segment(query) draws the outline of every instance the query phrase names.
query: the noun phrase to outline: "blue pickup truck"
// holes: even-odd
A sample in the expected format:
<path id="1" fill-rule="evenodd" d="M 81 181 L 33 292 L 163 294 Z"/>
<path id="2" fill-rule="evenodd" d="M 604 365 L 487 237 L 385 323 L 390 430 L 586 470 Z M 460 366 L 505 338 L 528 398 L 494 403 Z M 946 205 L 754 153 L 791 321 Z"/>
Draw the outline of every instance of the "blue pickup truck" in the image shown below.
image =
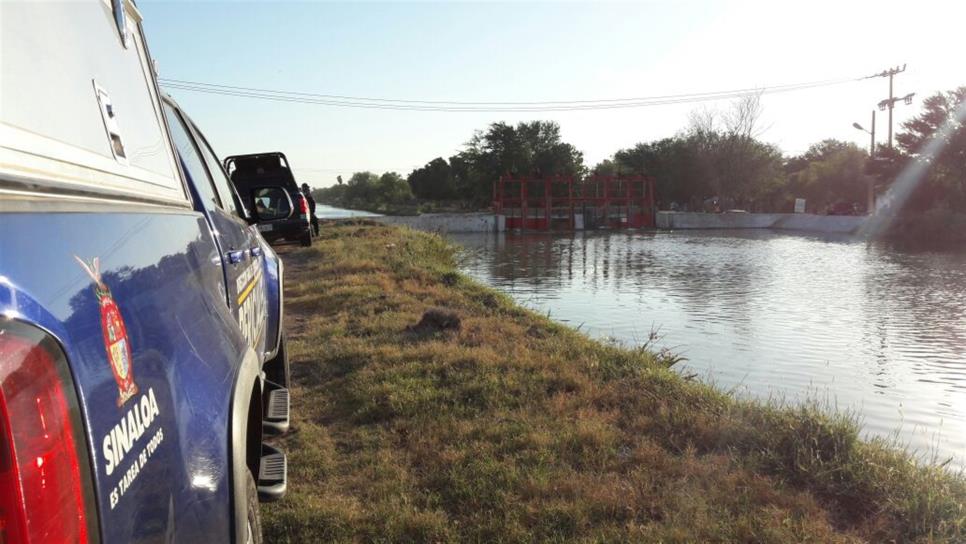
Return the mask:
<path id="1" fill-rule="evenodd" d="M 288 431 L 288 362 L 282 320 L 282 262 L 259 233 L 208 141 L 178 105 L 159 91 L 136 7 L 130 0 L 0 3 L 0 417 L 0 542 L 261 542 L 258 501 L 280 498 L 286 487 L 286 456 L 264 440 Z"/>

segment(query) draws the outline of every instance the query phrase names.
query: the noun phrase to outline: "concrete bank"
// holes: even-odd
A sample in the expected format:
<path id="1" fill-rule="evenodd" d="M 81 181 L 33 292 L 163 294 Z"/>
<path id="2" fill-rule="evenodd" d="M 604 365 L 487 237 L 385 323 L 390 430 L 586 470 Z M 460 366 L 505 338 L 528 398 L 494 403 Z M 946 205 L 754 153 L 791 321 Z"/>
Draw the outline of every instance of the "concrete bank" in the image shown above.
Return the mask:
<path id="1" fill-rule="evenodd" d="M 404 225 L 418 230 L 443 233 L 478 232 L 497 232 L 497 216 L 491 213 L 439 213 L 437 214 L 424 214 L 416 216 L 377 216 L 368 219 L 386 224 L 397 225 Z"/>
<path id="2" fill-rule="evenodd" d="M 764 229 L 846 234 L 855 233 L 865 220 L 865 216 L 827 216 L 808 214 L 774 213 L 724 213 L 718 214 L 687 212 L 662 212 L 656 214 L 656 227 L 660 229 Z M 500 232 L 506 230 L 506 217 L 485 212 L 475 213 L 443 213 L 412 216 L 376 216 L 368 219 L 386 224 L 407 226 L 422 231 L 443 233 Z M 578 225 L 582 226 L 583 221 L 577 221 Z"/>
<path id="3" fill-rule="evenodd" d="M 808 214 L 776 213 L 724 213 L 718 214 L 687 212 L 657 212 L 656 227 L 663 229 L 758 229 L 791 230 L 825 233 L 855 233 L 865 220 L 866 216 L 827 216 Z"/>

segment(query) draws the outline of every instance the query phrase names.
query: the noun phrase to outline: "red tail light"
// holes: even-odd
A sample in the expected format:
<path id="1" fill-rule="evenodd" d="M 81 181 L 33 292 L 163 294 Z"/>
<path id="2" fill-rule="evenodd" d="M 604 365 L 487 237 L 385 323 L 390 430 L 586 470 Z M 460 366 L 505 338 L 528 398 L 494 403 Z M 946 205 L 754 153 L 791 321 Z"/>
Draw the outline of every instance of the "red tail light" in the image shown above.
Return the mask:
<path id="1" fill-rule="evenodd" d="M 90 496 L 89 470 L 76 398 L 64 357 L 58 346 L 41 331 L 16 322 L 0 322 L 0 543 L 74 542 L 85 543 L 90 539 L 85 496 Z"/>
<path id="2" fill-rule="evenodd" d="M 299 195 L 299 199 L 300 215 L 308 215 L 309 211 L 309 208 L 307 200 L 304 195 Z"/>

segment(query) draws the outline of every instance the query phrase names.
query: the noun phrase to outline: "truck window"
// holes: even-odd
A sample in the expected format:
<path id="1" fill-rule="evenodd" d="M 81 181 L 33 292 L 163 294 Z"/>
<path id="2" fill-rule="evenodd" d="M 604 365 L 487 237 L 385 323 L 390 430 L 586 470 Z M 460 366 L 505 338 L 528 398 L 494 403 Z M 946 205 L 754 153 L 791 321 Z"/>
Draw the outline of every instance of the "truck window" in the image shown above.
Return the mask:
<path id="1" fill-rule="evenodd" d="M 202 156 L 207 166 L 216 189 L 225 210 L 239 217 L 243 216 L 236 207 L 230 182 L 221 165 L 203 134 L 197 141 L 200 148 Z"/>
<path id="2" fill-rule="evenodd" d="M 172 139 L 187 173 L 190 177 L 206 207 L 213 206 L 221 206 L 219 199 L 212 184 L 205 166 L 186 127 L 178 114 L 169 104 L 165 103 L 164 109 Z"/>
<path id="3" fill-rule="evenodd" d="M 109 2 L 0 2 L 0 138 L 0 170 L 30 162 L 32 169 L 12 172 L 18 175 L 77 188 L 186 203 L 186 197 L 164 129 L 161 106 L 152 81 L 150 62 L 137 26 L 138 15 L 129 1 L 122 3 L 128 11 L 129 47 L 122 45 Z"/>

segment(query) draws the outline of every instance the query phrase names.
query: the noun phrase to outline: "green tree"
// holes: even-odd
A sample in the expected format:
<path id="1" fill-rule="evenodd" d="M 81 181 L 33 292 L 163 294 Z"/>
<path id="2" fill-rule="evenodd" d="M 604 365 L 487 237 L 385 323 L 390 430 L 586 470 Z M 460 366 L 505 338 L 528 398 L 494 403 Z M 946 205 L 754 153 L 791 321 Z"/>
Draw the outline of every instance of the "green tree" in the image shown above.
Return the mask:
<path id="1" fill-rule="evenodd" d="M 330 205 L 337 206 L 341 205 L 344 197 L 345 189 L 345 185 L 335 185 L 329 187 L 312 189 L 311 193 L 313 197 L 317 202 Z"/>
<path id="2" fill-rule="evenodd" d="M 788 182 L 787 190 L 795 197 L 805 198 L 811 211 L 818 211 L 835 202 L 850 202 L 865 203 L 869 181 L 866 169 L 868 158 L 867 152 L 853 143 L 829 139 L 812 145 L 802 156 L 790 158 L 786 163 Z"/>
<path id="3" fill-rule="evenodd" d="M 318 202 L 340 207 L 378 211 L 384 211 L 391 207 L 406 204 L 412 201 L 413 196 L 408 183 L 397 172 L 388 172 L 380 175 L 367 171 L 353 173 L 347 182 L 322 189 L 313 190 L 313 194 Z"/>
<path id="4" fill-rule="evenodd" d="M 409 185 L 405 179 L 395 172 L 388 172 L 380 176 L 375 188 L 376 201 L 382 204 L 389 205 L 397 205 L 405 203 L 413 199 L 413 195 Z"/>
<path id="5" fill-rule="evenodd" d="M 757 201 L 770 195 L 784 183 L 783 166 L 783 159 L 780 149 L 748 135 L 732 134 L 717 135 L 712 157 L 717 174 L 715 177 L 719 194 L 733 198 L 739 207 L 752 208 Z"/>
<path id="6" fill-rule="evenodd" d="M 346 183 L 345 199 L 347 203 L 356 203 L 357 206 L 361 204 L 374 204 L 378 202 L 377 187 L 379 180 L 379 176 L 369 171 L 355 172 Z"/>
<path id="7" fill-rule="evenodd" d="M 689 203 L 695 210 L 707 197 L 718 196 L 732 201 L 732 205 L 749 208 L 762 208 L 783 185 L 782 156 L 777 148 L 745 134 L 718 131 L 713 128 L 696 129 L 676 137 L 638 144 L 634 147 L 618 151 L 613 157 L 618 171 L 626 173 L 645 173 L 655 178 L 656 199 L 665 206 L 672 202 Z"/>
<path id="8" fill-rule="evenodd" d="M 427 163 L 424 167 L 417 169 L 410 173 L 407 179 L 413 194 L 418 198 L 430 200 L 444 200 L 454 198 L 457 192 L 452 170 L 448 162 L 441 156 Z"/>
<path id="9" fill-rule="evenodd" d="M 667 206 L 673 202 L 690 205 L 692 209 L 698 209 L 704 199 L 715 196 L 724 198 L 728 206 L 737 206 L 749 209 L 765 209 L 784 185 L 783 159 L 779 149 L 758 139 L 761 112 L 760 95 L 754 94 L 739 99 L 724 113 L 707 109 L 692 112 L 687 130 L 675 136 L 651 142 L 642 142 L 630 148 L 620 150 L 613 155 L 617 171 L 627 173 L 645 173 L 655 178 L 655 196 L 660 205 Z"/>
<path id="10" fill-rule="evenodd" d="M 462 189 L 467 192 L 458 195 L 479 202 L 487 202 L 492 196 L 492 183 L 502 175 L 531 176 L 569 175 L 581 178 L 586 172 L 582 153 L 572 145 L 562 141 L 559 124 L 547 121 L 520 122 L 515 126 L 500 122 L 491 124 L 487 130 L 476 132 L 459 155 L 461 160 L 460 171 Z"/>
<path id="11" fill-rule="evenodd" d="M 328 187 L 313 189 L 312 194 L 317 202 L 337 207 L 349 207 L 347 201 L 346 194 L 348 187 L 343 184 L 339 184 Z"/>
<path id="12" fill-rule="evenodd" d="M 454 192 L 454 197 L 469 200 L 473 200 L 466 195 L 472 195 L 475 191 L 474 184 L 478 176 L 473 170 L 470 163 L 462 152 L 450 157 L 449 162 L 453 182 Z"/>
<path id="13" fill-rule="evenodd" d="M 605 159 L 596 165 L 591 169 L 591 173 L 595 175 L 615 175 L 617 172 L 617 165 L 615 161 L 611 159 Z"/>
<path id="14" fill-rule="evenodd" d="M 911 211 L 919 211 L 939 207 L 945 207 L 961 212 L 966 211 L 966 86 L 951 91 L 938 93 L 923 100 L 923 111 L 917 116 L 903 123 L 901 132 L 897 134 L 896 140 L 898 145 L 895 153 L 888 157 L 894 165 L 890 172 L 893 177 L 910 161 L 922 161 L 928 163 L 926 175 L 913 192 L 905 207 Z M 924 153 L 926 145 L 935 137 L 941 138 L 942 145 L 934 156 L 928 156 Z M 943 132 L 944 127 L 948 128 L 948 132 Z"/>
<path id="15" fill-rule="evenodd" d="M 664 138 L 654 142 L 640 143 L 631 148 L 618 151 L 614 156 L 617 173 L 636 174 L 644 173 L 655 178 L 655 198 L 666 206 L 673 202 L 681 204 L 700 200 L 713 194 L 708 184 L 708 177 L 702 170 L 702 163 L 697 160 L 698 152 L 692 141 L 685 137 Z"/>

